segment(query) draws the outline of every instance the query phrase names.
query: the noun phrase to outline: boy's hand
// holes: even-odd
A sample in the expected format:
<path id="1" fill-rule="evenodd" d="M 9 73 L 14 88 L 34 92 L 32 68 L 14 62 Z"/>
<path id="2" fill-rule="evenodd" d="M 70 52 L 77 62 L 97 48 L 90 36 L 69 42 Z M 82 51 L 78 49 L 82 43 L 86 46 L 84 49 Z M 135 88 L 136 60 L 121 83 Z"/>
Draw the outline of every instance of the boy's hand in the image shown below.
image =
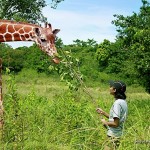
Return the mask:
<path id="1" fill-rule="evenodd" d="M 96 109 L 97 113 L 102 114 L 104 115 L 104 111 L 100 108 L 98 108 Z"/>

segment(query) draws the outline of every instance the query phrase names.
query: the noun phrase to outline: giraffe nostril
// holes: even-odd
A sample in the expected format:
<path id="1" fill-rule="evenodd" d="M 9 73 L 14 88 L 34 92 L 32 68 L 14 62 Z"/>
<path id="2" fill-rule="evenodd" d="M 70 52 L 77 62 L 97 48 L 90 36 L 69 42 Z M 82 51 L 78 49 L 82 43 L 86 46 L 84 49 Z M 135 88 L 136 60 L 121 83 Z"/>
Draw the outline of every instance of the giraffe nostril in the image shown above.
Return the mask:
<path id="1" fill-rule="evenodd" d="M 42 42 L 46 42 L 46 40 L 45 39 L 41 39 Z"/>

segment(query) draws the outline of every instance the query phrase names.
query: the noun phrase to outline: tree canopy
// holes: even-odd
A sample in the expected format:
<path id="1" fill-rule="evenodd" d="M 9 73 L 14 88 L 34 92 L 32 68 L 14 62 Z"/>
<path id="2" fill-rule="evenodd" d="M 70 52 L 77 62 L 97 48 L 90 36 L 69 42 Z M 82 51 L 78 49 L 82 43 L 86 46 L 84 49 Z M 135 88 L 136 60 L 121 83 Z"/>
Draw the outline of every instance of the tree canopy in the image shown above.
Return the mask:
<path id="1" fill-rule="evenodd" d="M 43 8 L 48 5 L 46 2 L 46 0 L 10 0 L 0 0 L 0 18 L 3 19 L 8 19 L 12 20 L 13 19 L 17 21 L 27 21 L 31 23 L 44 22 L 46 21 L 46 19 L 43 15 L 42 12 L 42 8 Z M 51 6 L 52 8 L 56 8 L 58 3 L 59 3 L 64 0 L 52 0 Z"/>
<path id="2" fill-rule="evenodd" d="M 112 22 L 116 25 L 118 33 L 118 39 L 121 39 L 122 41 L 122 47 L 127 50 L 128 55 L 128 59 L 131 64 L 133 63 L 135 64 L 134 66 L 138 72 L 138 75 L 142 83 L 146 88 L 146 89 L 150 94 L 150 80 L 149 76 L 150 72 L 150 29 L 150 4 L 148 1 L 144 0 L 142 0 L 143 4 L 144 5 L 140 8 L 140 12 L 138 13 L 134 13 L 132 14 L 134 15 L 125 17 L 121 15 L 116 15 L 114 16 L 118 19 Z"/>
<path id="3" fill-rule="evenodd" d="M 132 82 L 136 81 L 135 80 L 135 79 L 139 81 L 141 85 L 143 85 L 150 94 L 150 80 L 149 76 L 150 72 L 150 28 L 150 4 L 147 0 L 142 0 L 143 5 L 141 6 L 140 11 L 139 13 L 133 13 L 133 15 L 125 17 L 122 15 L 114 15 L 117 19 L 112 22 L 117 28 L 118 33 L 116 42 L 115 43 L 111 43 L 106 40 L 104 40 L 104 42 L 100 44 L 98 49 L 97 50 L 97 57 L 99 61 L 99 66 L 101 70 L 106 71 L 110 73 L 118 73 L 122 74 L 125 78 L 132 78 Z"/>

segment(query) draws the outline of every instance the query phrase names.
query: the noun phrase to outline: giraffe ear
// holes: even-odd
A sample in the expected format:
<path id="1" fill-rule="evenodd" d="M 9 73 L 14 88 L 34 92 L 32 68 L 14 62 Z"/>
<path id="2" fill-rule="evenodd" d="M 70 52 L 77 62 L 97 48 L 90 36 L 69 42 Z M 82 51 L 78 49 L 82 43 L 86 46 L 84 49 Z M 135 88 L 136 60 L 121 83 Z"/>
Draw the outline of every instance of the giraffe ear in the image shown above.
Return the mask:
<path id="1" fill-rule="evenodd" d="M 36 28 L 34 29 L 37 36 L 40 36 L 40 32 L 39 28 Z"/>
<path id="2" fill-rule="evenodd" d="M 60 30 L 61 29 L 56 29 L 51 32 L 55 35 L 60 31 Z"/>

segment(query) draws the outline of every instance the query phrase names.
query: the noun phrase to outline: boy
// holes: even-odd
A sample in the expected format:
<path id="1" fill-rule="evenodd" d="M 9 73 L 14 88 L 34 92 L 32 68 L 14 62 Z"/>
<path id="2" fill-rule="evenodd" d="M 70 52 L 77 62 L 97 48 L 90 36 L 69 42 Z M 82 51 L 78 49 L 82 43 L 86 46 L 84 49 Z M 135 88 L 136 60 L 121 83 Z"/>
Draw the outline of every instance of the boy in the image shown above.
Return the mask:
<path id="1" fill-rule="evenodd" d="M 103 125 L 108 127 L 107 135 L 108 137 L 111 141 L 111 148 L 112 146 L 115 150 L 119 145 L 119 138 L 122 136 L 123 128 L 124 121 L 126 120 L 128 108 L 127 105 L 125 92 L 126 90 L 126 86 L 124 82 L 120 81 L 110 81 L 110 94 L 114 96 L 115 101 L 110 110 L 110 112 L 109 114 L 104 111 L 100 108 L 97 108 L 97 112 L 102 115 L 103 115 L 107 118 L 109 118 L 109 120 L 107 122 L 105 119 L 101 119 L 101 121 L 103 124 Z M 109 149 L 108 147 L 107 149 Z"/>

